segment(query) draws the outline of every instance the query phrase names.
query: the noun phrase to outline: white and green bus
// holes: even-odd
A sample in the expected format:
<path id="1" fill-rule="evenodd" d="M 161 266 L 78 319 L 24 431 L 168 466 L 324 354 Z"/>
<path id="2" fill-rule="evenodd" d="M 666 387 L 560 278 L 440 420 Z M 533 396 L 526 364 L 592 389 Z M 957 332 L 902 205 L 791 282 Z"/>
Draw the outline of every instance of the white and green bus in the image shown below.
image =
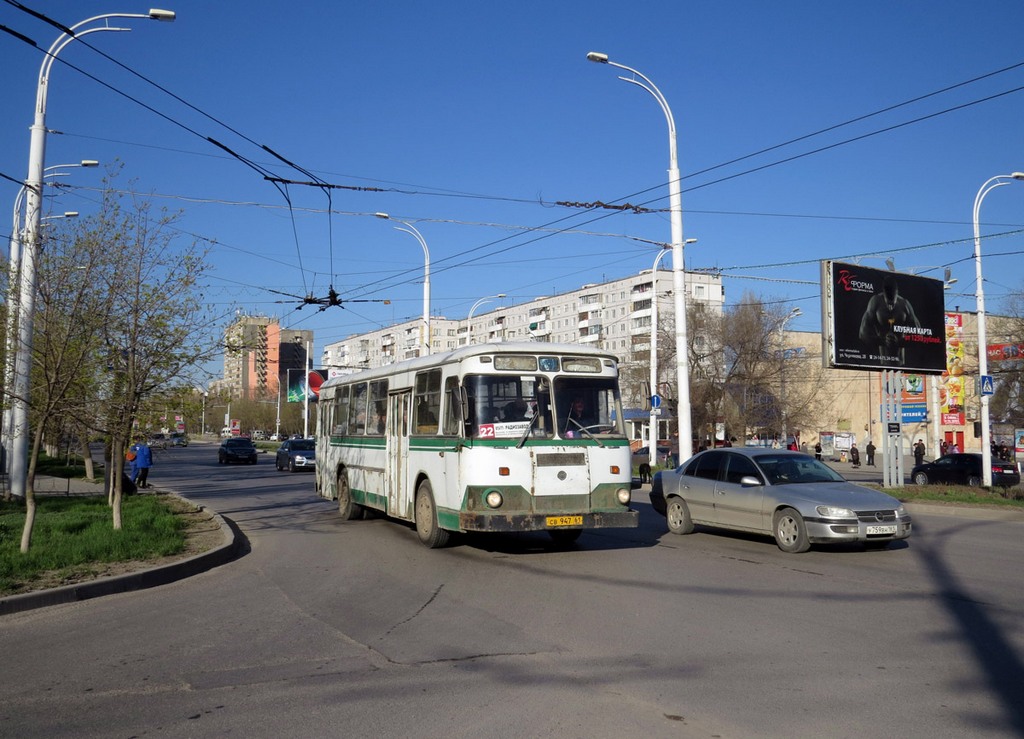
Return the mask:
<path id="1" fill-rule="evenodd" d="M 321 386 L 317 424 L 316 490 L 320 496 L 337 501 L 342 518 L 359 519 L 369 510 L 414 523 L 419 539 L 429 547 L 445 546 L 451 532 L 514 532 L 546 530 L 556 542 L 573 542 L 585 528 L 637 527 L 637 512 L 631 509 L 631 453 L 623 422 L 615 355 L 574 345 L 535 342 L 482 344 L 333 378 Z"/>

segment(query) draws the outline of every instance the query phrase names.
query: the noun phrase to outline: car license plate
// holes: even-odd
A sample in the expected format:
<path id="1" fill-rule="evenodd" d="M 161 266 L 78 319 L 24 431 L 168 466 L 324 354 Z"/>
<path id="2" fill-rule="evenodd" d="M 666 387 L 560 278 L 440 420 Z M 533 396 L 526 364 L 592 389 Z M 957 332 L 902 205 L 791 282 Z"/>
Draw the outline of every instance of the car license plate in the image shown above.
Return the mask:
<path id="1" fill-rule="evenodd" d="M 570 515 L 568 516 L 551 516 L 547 517 L 545 522 L 547 527 L 564 527 L 583 526 L 583 515 Z"/>
<path id="2" fill-rule="evenodd" d="M 895 534 L 897 530 L 897 526 L 893 525 L 870 525 L 866 527 L 866 535 L 876 535 Z"/>

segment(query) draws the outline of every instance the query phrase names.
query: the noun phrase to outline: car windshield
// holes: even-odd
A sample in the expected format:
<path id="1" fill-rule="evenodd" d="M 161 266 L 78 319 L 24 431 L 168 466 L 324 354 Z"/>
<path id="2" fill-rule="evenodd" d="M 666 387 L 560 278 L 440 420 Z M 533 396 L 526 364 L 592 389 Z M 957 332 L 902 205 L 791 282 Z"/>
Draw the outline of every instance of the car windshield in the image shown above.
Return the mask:
<path id="1" fill-rule="evenodd" d="M 225 445 L 229 447 L 239 447 L 243 448 L 252 446 L 252 441 L 245 439 L 230 439 L 225 442 Z"/>
<path id="2" fill-rule="evenodd" d="M 761 454 L 754 456 L 754 460 L 763 472 L 770 484 L 775 485 L 800 483 L 845 482 L 844 478 L 822 462 L 808 455 L 794 454 Z"/>
<path id="3" fill-rule="evenodd" d="M 313 451 L 315 448 L 315 444 L 314 440 L 301 440 L 292 442 L 290 447 L 292 451 Z"/>

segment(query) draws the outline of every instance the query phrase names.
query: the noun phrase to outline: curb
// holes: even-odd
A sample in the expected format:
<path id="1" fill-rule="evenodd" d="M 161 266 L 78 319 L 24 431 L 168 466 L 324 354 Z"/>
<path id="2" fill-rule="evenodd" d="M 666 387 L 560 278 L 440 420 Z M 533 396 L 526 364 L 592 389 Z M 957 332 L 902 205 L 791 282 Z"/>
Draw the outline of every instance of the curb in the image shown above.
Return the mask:
<path id="1" fill-rule="evenodd" d="M 241 550 L 244 539 L 234 524 L 206 506 L 197 504 L 179 495 L 168 493 L 210 514 L 217 522 L 224 538 L 222 545 L 180 561 L 127 574 L 113 576 L 76 584 L 0 598 L 0 616 L 50 606 L 77 602 L 107 595 L 145 589 L 175 582 L 207 571 L 235 559 Z"/>

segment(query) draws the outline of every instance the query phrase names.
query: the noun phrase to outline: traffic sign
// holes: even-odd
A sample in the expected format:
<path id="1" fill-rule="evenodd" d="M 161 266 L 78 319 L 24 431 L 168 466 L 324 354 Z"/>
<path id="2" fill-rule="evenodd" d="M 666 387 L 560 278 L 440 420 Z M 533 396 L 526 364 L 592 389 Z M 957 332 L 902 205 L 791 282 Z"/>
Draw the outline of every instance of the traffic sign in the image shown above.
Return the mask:
<path id="1" fill-rule="evenodd" d="M 990 396 L 994 394 L 994 383 L 992 375 L 980 375 L 980 394 L 984 396 Z"/>
<path id="2" fill-rule="evenodd" d="M 662 400 L 661 395 L 655 394 L 651 396 L 651 407 L 654 409 L 659 409 L 661 406 Z"/>

